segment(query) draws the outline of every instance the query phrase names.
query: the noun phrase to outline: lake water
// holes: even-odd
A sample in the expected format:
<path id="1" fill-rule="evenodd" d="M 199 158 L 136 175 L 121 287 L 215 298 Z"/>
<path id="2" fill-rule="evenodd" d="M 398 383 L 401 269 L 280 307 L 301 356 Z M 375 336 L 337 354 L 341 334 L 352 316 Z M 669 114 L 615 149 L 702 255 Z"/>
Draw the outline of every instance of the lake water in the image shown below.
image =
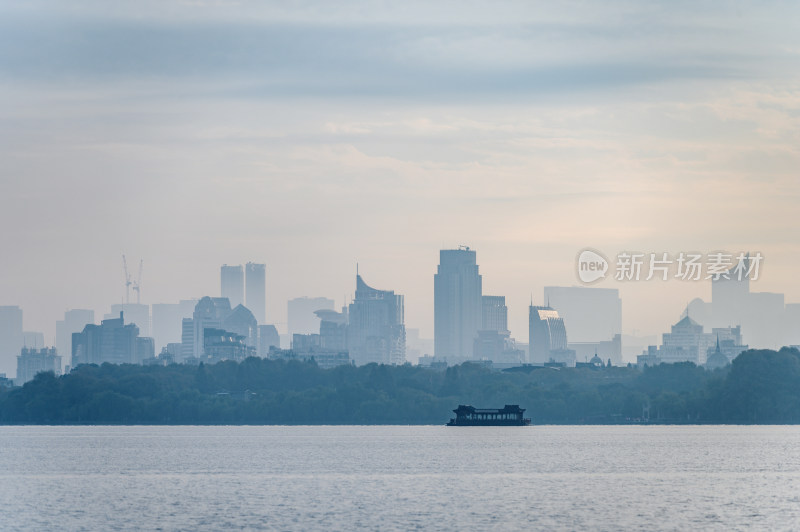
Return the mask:
<path id="1" fill-rule="evenodd" d="M 353 530 L 432 530 L 719 529 L 800 529 L 800 427 L 678 426 L 550 426 L 487 428 L 451 428 L 436 426 L 392 426 L 274 427 L 0 427 L 0 530 Z"/>

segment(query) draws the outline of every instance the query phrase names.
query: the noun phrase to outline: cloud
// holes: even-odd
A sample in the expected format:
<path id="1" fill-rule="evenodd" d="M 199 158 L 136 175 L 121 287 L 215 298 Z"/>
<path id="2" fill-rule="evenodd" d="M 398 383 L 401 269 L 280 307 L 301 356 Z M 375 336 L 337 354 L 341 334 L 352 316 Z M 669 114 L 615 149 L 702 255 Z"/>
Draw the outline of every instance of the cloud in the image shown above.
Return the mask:
<path id="1" fill-rule="evenodd" d="M 130 8 L 116 13 L 113 7 L 81 11 L 55 7 L 52 11 L 12 13 L 0 21 L 0 73 L 12 83 L 102 84 L 135 80 L 165 80 L 175 84 L 173 89 L 188 95 L 202 95 L 221 90 L 220 97 L 267 99 L 294 97 L 343 98 L 386 98 L 417 101 L 501 101 L 508 98 L 534 102 L 540 95 L 595 94 L 613 95 L 615 90 L 674 82 L 747 79 L 779 75 L 788 68 L 797 68 L 800 57 L 768 39 L 742 44 L 742 40 L 756 30 L 688 18 L 681 23 L 654 20 L 650 8 L 628 6 L 629 15 L 618 18 L 596 9 L 578 11 L 569 23 L 564 12 L 555 17 L 534 9 L 522 9 L 524 16 L 515 21 L 516 11 L 480 20 L 481 10 L 472 10 L 461 20 L 411 22 L 407 15 L 394 23 L 382 17 L 354 16 L 349 22 L 341 17 L 325 18 L 326 8 L 319 3 L 314 10 L 298 8 L 295 12 L 259 12 L 251 3 L 226 7 L 226 15 L 220 18 L 190 16 L 172 3 L 168 13 L 179 9 L 188 16 L 162 16 L 155 4 L 146 4 L 135 16 Z M 231 86 L 219 88 L 219 80 L 226 80 Z M 521 4 L 510 3 L 519 12 Z"/>
<path id="2" fill-rule="evenodd" d="M 119 253 L 145 257 L 153 273 L 148 289 L 154 301 L 216 293 L 217 267 L 224 262 L 265 260 L 274 276 L 270 313 L 279 321 L 287 297 L 341 293 L 349 288 L 354 260 L 373 263 L 381 285 L 407 295 L 408 324 L 430 329 L 430 280 L 438 247 L 471 242 L 494 269 L 485 279 L 511 300 L 522 294 L 511 329 L 524 340 L 523 306 L 531 285 L 570 282 L 575 251 L 583 247 L 681 250 L 770 243 L 773 271 L 791 295 L 800 296 L 793 270 L 800 257 L 791 241 L 796 217 L 800 103 L 797 7 L 770 3 L 725 5 L 690 2 L 651 3 L 407 2 L 377 6 L 370 2 L 39 2 L 35 0 L 0 5 L 0 160 L 0 224 L 20 229 L 0 235 L 0 245 L 20 258 L 0 267 L 0 304 L 26 304 L 37 291 L 51 293 L 54 302 L 30 303 L 31 328 L 47 329 L 65 307 L 94 305 L 101 314 L 117 294 Z M 655 312 L 648 323 L 626 322 L 626 328 L 647 329 L 674 312 L 666 302 L 655 311 L 633 296 L 626 303 L 636 321 Z M 64 291 L 62 275 L 84 285 L 87 300 L 73 302 Z"/>

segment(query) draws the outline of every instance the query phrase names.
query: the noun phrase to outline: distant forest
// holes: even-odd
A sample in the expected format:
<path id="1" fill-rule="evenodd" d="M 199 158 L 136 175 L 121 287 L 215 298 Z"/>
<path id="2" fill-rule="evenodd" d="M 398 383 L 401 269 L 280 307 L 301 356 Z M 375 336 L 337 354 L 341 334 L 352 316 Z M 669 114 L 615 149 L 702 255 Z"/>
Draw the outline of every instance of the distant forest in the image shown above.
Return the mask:
<path id="1" fill-rule="evenodd" d="M 582 368 L 541 368 L 512 372 L 498 372 L 468 363 L 438 371 L 414 366 L 388 366 L 372 364 L 360 367 L 344 366 L 323 371 L 313 363 L 250 358 L 240 363 L 229 361 L 213 365 L 187 366 L 85 365 L 60 378 L 44 372 L 20 388 L 0 390 L 0 424 L 445 424 L 458 404 L 489 408 L 518 403 L 535 424 L 696 423 L 779 424 L 800 423 L 800 351 L 787 348 L 777 351 L 752 349 L 741 354 L 727 368 L 710 372 L 691 363 L 665 364 L 640 370 L 634 367 Z"/>

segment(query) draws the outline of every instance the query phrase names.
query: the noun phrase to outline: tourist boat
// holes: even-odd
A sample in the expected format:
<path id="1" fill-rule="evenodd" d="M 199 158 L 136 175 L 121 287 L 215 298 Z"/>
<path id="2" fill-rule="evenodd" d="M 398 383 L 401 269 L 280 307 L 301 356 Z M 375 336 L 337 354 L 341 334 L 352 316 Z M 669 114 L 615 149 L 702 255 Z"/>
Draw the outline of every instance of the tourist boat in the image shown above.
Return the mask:
<path id="1" fill-rule="evenodd" d="M 506 405 L 501 409 L 478 409 L 469 405 L 459 405 L 457 409 L 453 410 L 457 417 L 450 419 L 446 426 L 525 426 L 531 424 L 531 419 L 523 417 L 525 409 L 520 408 L 519 405 Z"/>

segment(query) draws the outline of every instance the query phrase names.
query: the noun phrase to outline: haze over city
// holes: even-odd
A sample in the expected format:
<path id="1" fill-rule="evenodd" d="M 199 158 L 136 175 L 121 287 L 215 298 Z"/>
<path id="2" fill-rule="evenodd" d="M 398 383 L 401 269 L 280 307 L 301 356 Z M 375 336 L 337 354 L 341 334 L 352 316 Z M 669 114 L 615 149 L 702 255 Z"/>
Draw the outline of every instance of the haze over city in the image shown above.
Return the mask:
<path id="1" fill-rule="evenodd" d="M 800 217 L 800 3 L 770 1 L 401 0 L 0 0 L 0 473 L 0 530 L 231 530 L 793 530 L 800 521 Z"/>
<path id="2" fill-rule="evenodd" d="M 756 290 L 786 293 L 787 302 L 800 302 L 798 223 L 800 37 L 795 28 L 798 6 L 778 4 L 526 3 L 405 3 L 396 5 L 307 3 L 266 6 L 256 2 L 129 3 L 81 2 L 7 2 L 0 6 L 0 91 L 6 104 L 0 110 L 0 219 L 5 260 L 0 265 L 0 304 L 23 307 L 26 330 L 42 331 L 51 345 L 56 321 L 70 308 L 90 308 L 100 317 L 125 298 L 121 255 L 144 260 L 142 303 L 163 303 L 218 294 L 220 264 L 266 263 L 267 322 L 286 323 L 286 301 L 297 296 L 326 296 L 340 306 L 352 300 L 356 265 L 371 285 L 405 295 L 405 325 L 433 338 L 433 279 L 440 250 L 466 244 L 477 251 L 486 294 L 506 295 L 511 333 L 526 342 L 529 300 L 542 298 L 543 286 L 576 284 L 575 256 L 588 246 L 612 257 L 624 249 L 645 252 L 760 252 L 765 257 Z M 709 282 L 616 282 L 610 278 L 596 286 L 619 288 L 623 304 L 623 332 L 655 335 L 666 331 L 694 297 L 710 298 Z"/>

